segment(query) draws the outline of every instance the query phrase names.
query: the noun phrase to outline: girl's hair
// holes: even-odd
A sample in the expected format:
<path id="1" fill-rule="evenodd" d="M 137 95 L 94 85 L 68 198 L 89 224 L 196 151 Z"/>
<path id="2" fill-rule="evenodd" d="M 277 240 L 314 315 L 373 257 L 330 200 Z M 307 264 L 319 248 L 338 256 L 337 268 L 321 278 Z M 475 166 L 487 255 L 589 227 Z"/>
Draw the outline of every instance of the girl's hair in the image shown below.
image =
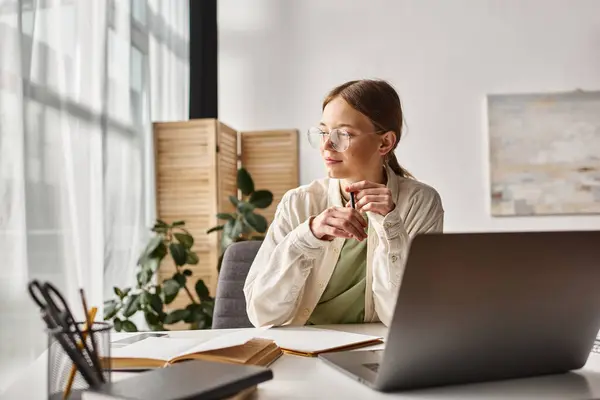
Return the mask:
<path id="1" fill-rule="evenodd" d="M 385 161 L 397 175 L 408 178 L 413 178 L 412 174 L 405 169 L 400 165 L 394 152 L 402 136 L 403 120 L 403 114 L 399 96 L 394 88 L 388 82 L 381 80 L 364 79 L 350 81 L 336 87 L 329 92 L 323 102 L 323 110 L 330 101 L 339 96 L 347 102 L 353 108 L 368 117 L 377 130 L 382 133 L 393 131 L 396 135 L 396 141 L 393 148 L 385 157 Z"/>

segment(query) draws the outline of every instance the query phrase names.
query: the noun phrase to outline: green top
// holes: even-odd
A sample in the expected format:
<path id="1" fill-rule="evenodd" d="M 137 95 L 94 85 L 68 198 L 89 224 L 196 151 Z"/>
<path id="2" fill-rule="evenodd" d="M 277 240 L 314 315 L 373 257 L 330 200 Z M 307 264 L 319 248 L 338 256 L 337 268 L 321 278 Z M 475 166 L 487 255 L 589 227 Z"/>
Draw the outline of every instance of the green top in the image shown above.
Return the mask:
<path id="1" fill-rule="evenodd" d="M 306 324 L 328 324 L 360 323 L 364 322 L 366 278 L 367 239 L 360 242 L 354 239 L 347 239 L 344 243 L 337 263 L 327 286 Z"/>

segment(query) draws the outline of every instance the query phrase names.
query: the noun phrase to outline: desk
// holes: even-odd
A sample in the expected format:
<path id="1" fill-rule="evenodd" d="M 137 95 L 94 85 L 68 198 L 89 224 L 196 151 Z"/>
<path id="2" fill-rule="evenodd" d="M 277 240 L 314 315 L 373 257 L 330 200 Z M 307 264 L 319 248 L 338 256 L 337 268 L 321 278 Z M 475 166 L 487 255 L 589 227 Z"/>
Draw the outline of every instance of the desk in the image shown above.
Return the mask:
<path id="1" fill-rule="evenodd" d="M 412 399 L 539 399 L 586 399 L 600 397 L 600 355 L 592 354 L 583 370 L 568 374 L 476 384 L 451 386 L 392 394 L 385 394 L 373 391 L 325 364 L 318 359 L 285 355 L 272 364 L 274 379 L 259 386 L 257 399 L 313 399 L 317 398 L 336 399 L 385 399 L 389 398 Z M 37 400 L 45 399 L 46 389 L 46 355 L 43 354 L 21 374 L 2 396 L 2 400 Z M 353 325 L 319 326 L 319 328 L 333 329 L 366 334 L 386 336 L 386 328 L 380 324 L 361 324 Z M 168 332 L 172 337 L 208 339 L 233 330 L 207 330 L 203 331 L 180 331 Z M 113 334 L 113 340 L 119 339 L 128 334 Z M 114 380 L 124 378 L 124 374 L 114 373 Z"/>

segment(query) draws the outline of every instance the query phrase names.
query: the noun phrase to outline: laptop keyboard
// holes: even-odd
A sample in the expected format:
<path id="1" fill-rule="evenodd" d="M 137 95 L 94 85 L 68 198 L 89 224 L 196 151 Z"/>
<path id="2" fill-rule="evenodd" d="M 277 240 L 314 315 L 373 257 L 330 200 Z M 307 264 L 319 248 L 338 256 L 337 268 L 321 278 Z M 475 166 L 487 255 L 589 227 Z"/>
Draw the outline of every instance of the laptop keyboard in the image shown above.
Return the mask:
<path id="1" fill-rule="evenodd" d="M 380 364 L 378 363 L 366 363 L 368 364 L 363 364 L 363 366 L 373 371 L 374 372 L 378 372 L 378 371 Z"/>
<path id="2" fill-rule="evenodd" d="M 593 346 L 592 351 L 594 353 L 600 354 L 600 339 L 596 339 Z"/>

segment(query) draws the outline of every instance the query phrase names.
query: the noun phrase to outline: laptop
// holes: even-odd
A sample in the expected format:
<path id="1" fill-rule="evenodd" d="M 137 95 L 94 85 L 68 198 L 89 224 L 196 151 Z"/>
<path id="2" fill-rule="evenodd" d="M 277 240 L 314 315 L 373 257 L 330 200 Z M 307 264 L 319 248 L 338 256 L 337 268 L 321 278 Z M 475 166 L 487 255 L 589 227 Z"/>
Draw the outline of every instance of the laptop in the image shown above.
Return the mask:
<path id="1" fill-rule="evenodd" d="M 434 234 L 417 235 L 412 241 L 385 348 L 380 351 L 353 351 L 323 354 L 318 356 L 325 362 L 378 391 L 398 391 L 454 384 L 461 384 L 562 373 L 581 368 L 586 362 L 600 327 L 600 231 L 571 231 L 567 232 L 521 232 Z"/>

